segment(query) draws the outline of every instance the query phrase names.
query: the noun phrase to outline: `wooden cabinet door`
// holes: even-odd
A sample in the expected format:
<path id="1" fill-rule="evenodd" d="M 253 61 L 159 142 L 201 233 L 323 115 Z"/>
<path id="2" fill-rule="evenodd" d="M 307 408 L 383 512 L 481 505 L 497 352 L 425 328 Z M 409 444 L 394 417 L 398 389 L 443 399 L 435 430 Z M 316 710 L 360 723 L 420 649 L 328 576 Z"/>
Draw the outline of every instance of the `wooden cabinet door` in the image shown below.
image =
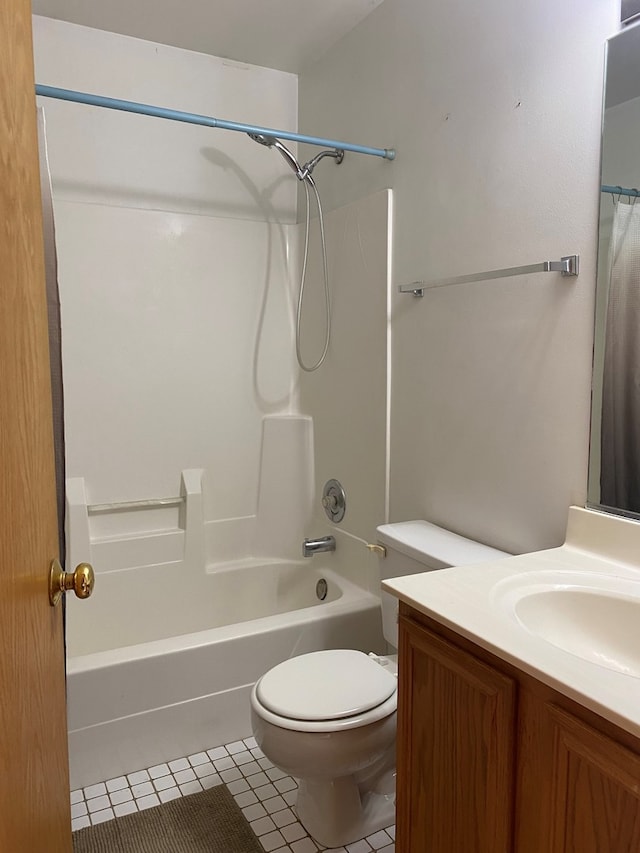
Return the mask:
<path id="1" fill-rule="evenodd" d="M 550 818 L 549 853 L 638 853 L 640 849 L 640 756 L 617 743 L 556 706 L 548 704 L 539 710 L 549 715 L 552 733 L 552 760 L 549 765 L 550 778 L 540 780 L 541 784 L 548 787 L 550 795 Z"/>
<path id="2" fill-rule="evenodd" d="M 514 754 L 516 686 L 513 680 L 408 619 L 400 618 L 397 810 L 397 853 L 509 853 L 512 849 L 512 818 L 514 803 Z"/>

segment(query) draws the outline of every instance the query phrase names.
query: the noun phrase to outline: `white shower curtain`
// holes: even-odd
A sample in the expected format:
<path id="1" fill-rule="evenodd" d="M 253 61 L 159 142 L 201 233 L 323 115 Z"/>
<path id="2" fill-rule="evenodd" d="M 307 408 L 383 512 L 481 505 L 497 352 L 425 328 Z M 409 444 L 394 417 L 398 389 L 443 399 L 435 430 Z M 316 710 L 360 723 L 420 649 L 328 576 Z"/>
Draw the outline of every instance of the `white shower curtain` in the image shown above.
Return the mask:
<path id="1" fill-rule="evenodd" d="M 606 323 L 603 384 L 601 457 L 601 504 L 640 514 L 640 203 L 627 203 L 618 201 L 615 206 L 609 260 L 609 286 Z"/>

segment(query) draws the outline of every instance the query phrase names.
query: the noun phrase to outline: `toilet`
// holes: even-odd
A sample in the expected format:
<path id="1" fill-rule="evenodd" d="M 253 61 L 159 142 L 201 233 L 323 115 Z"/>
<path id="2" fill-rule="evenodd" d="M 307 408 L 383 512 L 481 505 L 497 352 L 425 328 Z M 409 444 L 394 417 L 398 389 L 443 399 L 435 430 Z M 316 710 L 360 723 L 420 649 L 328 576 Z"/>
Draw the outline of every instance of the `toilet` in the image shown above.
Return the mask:
<path id="1" fill-rule="evenodd" d="M 315 840 L 329 848 L 350 844 L 395 822 L 395 751 L 397 695 L 397 655 L 380 656 L 349 649 L 334 649 L 303 654 L 278 664 L 260 678 L 251 692 L 251 713 L 253 733 L 260 748 L 276 767 L 299 781 L 296 808 L 298 818 Z M 379 526 L 378 542 L 386 547 L 386 556 L 379 559 L 381 579 L 494 560 L 510 555 L 457 535 L 424 521 L 413 521 Z M 382 592 L 383 634 L 394 652 L 397 648 L 397 599 Z"/>

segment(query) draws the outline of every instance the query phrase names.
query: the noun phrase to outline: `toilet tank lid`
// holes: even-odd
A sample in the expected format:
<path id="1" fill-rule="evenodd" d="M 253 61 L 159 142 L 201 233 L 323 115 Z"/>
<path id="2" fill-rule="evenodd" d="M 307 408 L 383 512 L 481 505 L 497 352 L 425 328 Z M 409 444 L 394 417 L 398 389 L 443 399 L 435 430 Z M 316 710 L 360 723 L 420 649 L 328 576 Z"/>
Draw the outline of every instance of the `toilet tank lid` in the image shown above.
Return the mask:
<path id="1" fill-rule="evenodd" d="M 511 556 L 507 553 L 461 536 L 424 520 L 414 520 L 383 525 L 377 528 L 379 542 L 433 568 L 442 568 L 490 561 Z"/>

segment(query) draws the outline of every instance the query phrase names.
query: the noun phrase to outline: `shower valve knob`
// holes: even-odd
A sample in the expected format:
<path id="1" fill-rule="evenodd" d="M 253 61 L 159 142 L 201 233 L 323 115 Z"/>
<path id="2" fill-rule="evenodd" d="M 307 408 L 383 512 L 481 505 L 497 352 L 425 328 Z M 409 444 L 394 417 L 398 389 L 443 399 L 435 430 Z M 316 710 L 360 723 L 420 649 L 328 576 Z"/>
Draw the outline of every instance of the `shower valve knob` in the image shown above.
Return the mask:
<path id="1" fill-rule="evenodd" d="M 339 523 L 344 517 L 346 509 L 346 498 L 344 490 L 341 484 L 336 479 L 330 479 L 325 484 L 322 495 L 321 502 L 325 512 L 330 521 L 334 523 Z"/>

